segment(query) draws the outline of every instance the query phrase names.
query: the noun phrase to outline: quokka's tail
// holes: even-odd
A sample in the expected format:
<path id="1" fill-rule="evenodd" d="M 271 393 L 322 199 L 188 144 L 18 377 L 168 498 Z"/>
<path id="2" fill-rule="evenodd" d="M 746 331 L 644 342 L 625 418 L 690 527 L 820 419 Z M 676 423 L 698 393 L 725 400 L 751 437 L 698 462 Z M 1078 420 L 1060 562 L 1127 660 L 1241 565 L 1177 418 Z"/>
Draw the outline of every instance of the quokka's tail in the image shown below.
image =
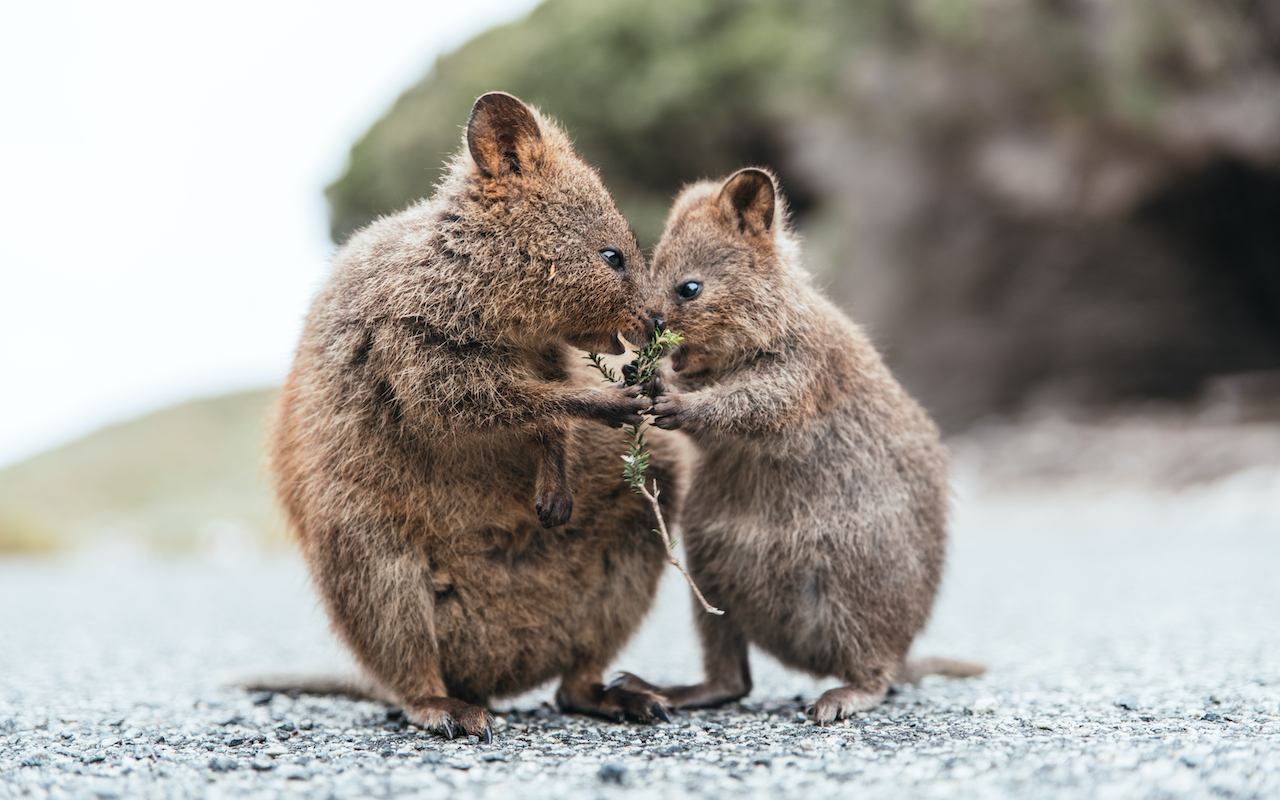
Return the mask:
<path id="1" fill-rule="evenodd" d="M 906 660 L 895 675 L 894 683 L 906 683 L 917 684 L 925 675 L 939 675 L 951 678 L 968 678 L 983 674 L 987 670 L 984 665 L 941 657 L 925 657 Z"/>
<path id="2" fill-rule="evenodd" d="M 267 691 L 280 694 L 295 695 L 343 696 L 356 700 L 364 700 L 394 705 L 399 704 L 392 694 L 374 682 L 358 675 L 333 675 L 289 673 L 278 673 L 235 682 L 230 686 L 252 692 L 262 692 Z"/>

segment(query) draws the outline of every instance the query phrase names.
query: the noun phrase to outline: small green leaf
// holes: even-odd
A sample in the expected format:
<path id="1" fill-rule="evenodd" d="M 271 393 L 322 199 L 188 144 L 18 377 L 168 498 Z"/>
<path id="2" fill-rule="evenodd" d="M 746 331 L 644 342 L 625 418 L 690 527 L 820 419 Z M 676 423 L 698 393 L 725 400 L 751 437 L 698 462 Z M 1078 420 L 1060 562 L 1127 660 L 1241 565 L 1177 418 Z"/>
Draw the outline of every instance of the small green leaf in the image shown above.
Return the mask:
<path id="1" fill-rule="evenodd" d="M 611 383 L 618 383 L 622 379 L 605 363 L 602 355 L 595 353 L 589 353 L 584 357 L 593 364 L 604 377 L 606 382 Z"/>

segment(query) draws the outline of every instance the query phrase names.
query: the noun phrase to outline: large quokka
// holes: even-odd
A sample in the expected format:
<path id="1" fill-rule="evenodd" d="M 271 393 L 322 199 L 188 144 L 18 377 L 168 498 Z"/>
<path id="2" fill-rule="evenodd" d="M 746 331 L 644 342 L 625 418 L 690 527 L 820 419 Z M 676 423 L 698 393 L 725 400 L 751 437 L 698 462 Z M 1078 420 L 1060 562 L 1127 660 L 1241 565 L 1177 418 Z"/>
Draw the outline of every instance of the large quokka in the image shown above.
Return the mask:
<path id="1" fill-rule="evenodd" d="M 519 693 L 559 676 L 561 708 L 615 717 L 666 715 L 654 695 L 601 686 L 601 673 L 638 625 L 651 603 L 665 558 L 648 506 L 622 482 L 617 455 L 627 449 L 619 425 L 637 422 L 652 401 L 593 379 L 577 348 L 622 353 L 619 331 L 639 335 L 643 326 L 633 273 L 644 265 L 635 237 L 595 172 L 577 157 L 562 130 L 510 95 L 493 93 L 475 102 L 461 151 L 434 197 L 357 232 L 338 254 L 335 272 L 310 311 L 293 368 L 278 400 L 270 449 L 277 493 L 301 541 L 306 562 L 335 630 L 371 678 L 404 707 L 413 721 L 452 736 L 459 730 L 491 739 L 490 698 Z M 679 486 L 674 463 L 656 439 L 652 467 L 664 486 Z"/>
<path id="2" fill-rule="evenodd" d="M 685 342 L 671 357 L 667 392 L 657 397 L 652 411 L 657 427 L 683 430 L 701 450 L 681 519 L 689 570 L 708 600 L 727 612 L 721 617 L 695 612 L 705 661 L 703 683 L 659 689 L 675 707 L 706 706 L 740 698 L 751 690 L 747 645 L 753 642 L 788 665 L 819 676 L 837 676 L 848 685 L 825 692 L 809 710 L 822 723 L 878 705 L 892 682 L 934 672 L 975 675 L 982 667 L 937 659 L 906 664 L 907 649 L 930 615 L 944 560 L 947 507 L 947 459 L 935 425 L 894 379 L 863 332 L 809 284 L 772 175 L 759 169 L 744 169 L 722 182 L 702 182 L 686 188 L 676 200 L 652 263 L 646 294 L 652 320 L 683 335 Z M 630 675 L 618 685 L 655 689 Z"/>

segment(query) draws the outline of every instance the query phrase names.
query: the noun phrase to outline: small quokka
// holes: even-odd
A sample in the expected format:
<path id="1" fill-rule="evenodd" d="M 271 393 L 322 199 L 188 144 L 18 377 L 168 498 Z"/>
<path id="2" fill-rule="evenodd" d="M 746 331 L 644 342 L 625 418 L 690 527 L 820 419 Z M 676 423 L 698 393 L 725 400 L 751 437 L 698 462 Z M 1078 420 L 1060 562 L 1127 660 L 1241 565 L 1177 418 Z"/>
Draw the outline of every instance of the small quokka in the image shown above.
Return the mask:
<path id="1" fill-rule="evenodd" d="M 661 692 L 676 707 L 710 706 L 745 696 L 752 689 L 747 646 L 753 642 L 785 664 L 819 676 L 836 676 L 848 684 L 824 693 L 808 710 L 820 724 L 875 706 L 893 682 L 935 672 L 960 676 L 981 673 L 982 667 L 937 658 L 907 663 L 909 646 L 930 615 L 944 561 L 947 515 L 947 457 L 934 423 L 891 375 L 865 334 L 810 284 L 773 175 L 751 167 L 720 181 L 688 186 L 676 199 L 647 277 L 646 300 L 652 322 L 683 334 L 652 410 L 655 426 L 685 431 L 700 452 L 681 520 L 689 570 L 709 602 L 725 610 L 723 618 L 695 611 L 703 651 L 704 681 L 696 685 L 656 688 L 628 675 L 618 685 Z"/>
<path id="2" fill-rule="evenodd" d="M 614 717 L 666 717 L 656 695 L 602 686 L 601 673 L 638 625 L 651 604 L 666 557 L 649 506 L 623 483 L 618 455 L 626 450 L 621 424 L 638 422 L 652 402 L 633 391 L 601 385 L 575 348 L 620 354 L 619 333 L 640 337 L 644 325 L 633 274 L 645 265 L 634 235 L 596 173 L 577 156 L 562 129 L 512 96 L 494 92 L 478 98 L 466 127 L 465 144 L 433 197 L 357 232 L 336 256 L 336 269 L 310 311 L 292 371 L 278 398 L 269 450 L 277 494 L 301 542 L 305 560 L 334 628 L 383 695 L 398 701 L 413 721 L 452 737 L 458 730 L 492 739 L 489 698 L 519 693 L 560 676 L 557 700 L 563 709 Z M 653 438 L 651 469 L 664 486 L 669 515 L 679 494 L 678 459 Z"/>

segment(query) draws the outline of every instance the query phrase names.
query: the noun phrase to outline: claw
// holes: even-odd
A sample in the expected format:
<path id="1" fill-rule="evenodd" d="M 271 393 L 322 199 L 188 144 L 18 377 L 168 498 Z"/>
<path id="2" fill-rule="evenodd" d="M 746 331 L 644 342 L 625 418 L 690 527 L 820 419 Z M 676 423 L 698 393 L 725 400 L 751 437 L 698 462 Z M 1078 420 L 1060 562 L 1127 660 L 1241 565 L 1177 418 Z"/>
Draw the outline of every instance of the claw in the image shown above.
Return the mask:
<path id="1" fill-rule="evenodd" d="M 442 733 L 447 739 L 452 740 L 456 737 L 457 731 L 455 727 L 454 722 L 451 717 L 445 716 L 442 721 L 441 724 Z"/>
<path id="2" fill-rule="evenodd" d="M 567 523 L 572 513 L 573 503 L 572 495 L 566 492 L 535 498 L 535 509 L 542 528 L 550 528 L 559 526 Z"/>
<path id="3" fill-rule="evenodd" d="M 609 691 L 618 688 L 628 679 L 628 673 L 621 673 L 612 680 L 612 681 L 604 686 L 604 691 Z"/>
<path id="4" fill-rule="evenodd" d="M 656 701 L 651 704 L 649 709 L 651 713 L 655 715 L 667 723 L 671 723 L 671 719 L 666 709 L 662 703 Z"/>
<path id="5" fill-rule="evenodd" d="M 487 744 L 492 744 L 493 738 L 493 732 L 491 723 L 486 720 L 482 733 L 482 737 L 486 745 Z"/>

